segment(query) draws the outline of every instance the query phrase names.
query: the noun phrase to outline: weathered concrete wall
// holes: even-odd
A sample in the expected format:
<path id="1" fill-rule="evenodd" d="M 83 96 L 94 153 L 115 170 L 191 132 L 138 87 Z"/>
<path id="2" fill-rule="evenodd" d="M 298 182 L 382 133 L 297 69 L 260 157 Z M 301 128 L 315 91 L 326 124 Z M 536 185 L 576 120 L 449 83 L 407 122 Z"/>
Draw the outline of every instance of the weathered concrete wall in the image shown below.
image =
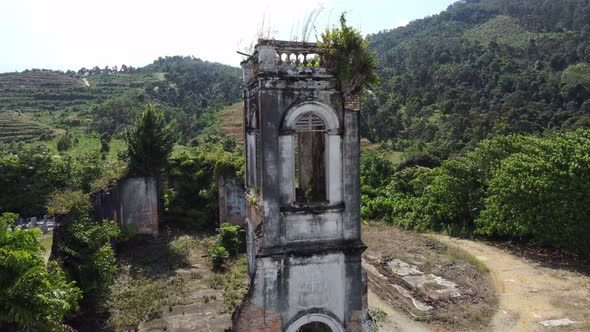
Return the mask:
<path id="1" fill-rule="evenodd" d="M 246 215 L 246 209 L 245 190 L 234 177 L 226 176 L 222 176 L 218 179 L 219 201 L 219 208 L 220 224 L 228 222 L 235 225 L 243 225 Z"/>
<path id="2" fill-rule="evenodd" d="M 98 221 L 105 219 L 114 220 L 123 227 L 132 231 L 136 231 L 140 234 L 148 234 L 157 236 L 158 232 L 158 197 L 157 182 L 155 178 L 151 177 L 135 177 L 121 180 L 115 187 L 109 190 L 98 193 L 93 197 L 93 207 L 92 216 L 93 220 Z"/>
<path id="3" fill-rule="evenodd" d="M 291 330 L 296 321 L 303 317 L 311 315 L 320 315 L 334 326 L 333 331 L 361 331 L 363 305 L 366 300 L 366 289 L 357 283 L 351 281 L 362 279 L 362 272 L 360 266 L 360 254 L 353 254 L 349 255 L 339 252 L 304 257 L 290 256 L 279 259 L 275 257 L 267 257 L 256 260 L 256 273 L 253 277 L 251 290 L 247 302 L 242 306 L 240 314 L 233 316 L 241 318 L 234 323 L 238 331 L 284 331 Z M 262 308 L 266 308 L 267 318 Z M 247 311 L 246 317 L 242 314 Z"/>

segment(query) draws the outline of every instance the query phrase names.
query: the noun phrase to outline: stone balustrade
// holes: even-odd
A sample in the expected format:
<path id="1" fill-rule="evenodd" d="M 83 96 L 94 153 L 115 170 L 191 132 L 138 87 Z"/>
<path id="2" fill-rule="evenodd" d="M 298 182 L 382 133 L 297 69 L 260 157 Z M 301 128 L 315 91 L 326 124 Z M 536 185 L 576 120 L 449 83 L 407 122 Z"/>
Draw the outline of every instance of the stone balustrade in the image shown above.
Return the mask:
<path id="1" fill-rule="evenodd" d="M 267 60 L 271 60 L 276 65 L 294 67 L 322 67 L 326 64 L 316 43 L 270 40 L 269 40 L 259 40 L 258 47 L 262 46 L 272 53 L 274 53 L 274 59 L 264 59 Z"/>
<path id="2" fill-rule="evenodd" d="M 256 51 L 254 55 L 242 63 L 242 66 L 249 69 L 249 73 L 246 73 L 245 78 L 252 76 L 260 71 L 293 70 L 298 70 L 307 68 L 312 69 L 329 69 L 333 67 L 325 59 L 320 49 L 316 43 L 273 40 L 267 40 L 261 39 L 256 46 Z"/>

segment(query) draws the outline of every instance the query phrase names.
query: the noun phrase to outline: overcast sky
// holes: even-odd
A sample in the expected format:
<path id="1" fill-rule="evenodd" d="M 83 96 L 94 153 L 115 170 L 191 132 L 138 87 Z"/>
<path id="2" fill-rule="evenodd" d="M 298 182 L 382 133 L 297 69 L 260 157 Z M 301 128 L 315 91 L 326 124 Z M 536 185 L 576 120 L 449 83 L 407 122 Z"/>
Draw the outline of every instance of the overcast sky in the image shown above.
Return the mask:
<path id="1" fill-rule="evenodd" d="M 366 35 L 406 24 L 410 21 L 440 12 L 456 0 L 242 0 L 238 1 L 218 0 L 159 0 L 0 0 L 0 72 L 19 71 L 29 68 L 68 69 L 77 70 L 82 67 L 122 65 L 144 66 L 160 56 L 173 55 L 191 55 L 206 60 L 237 66 L 242 59 L 235 51 L 245 49 L 255 38 L 263 22 L 265 27 L 271 27 L 271 32 L 276 39 L 288 39 L 301 30 L 301 23 L 314 8 L 323 8 L 317 24 L 318 34 L 328 26 L 337 23 L 340 13 L 346 11 L 349 23 Z"/>

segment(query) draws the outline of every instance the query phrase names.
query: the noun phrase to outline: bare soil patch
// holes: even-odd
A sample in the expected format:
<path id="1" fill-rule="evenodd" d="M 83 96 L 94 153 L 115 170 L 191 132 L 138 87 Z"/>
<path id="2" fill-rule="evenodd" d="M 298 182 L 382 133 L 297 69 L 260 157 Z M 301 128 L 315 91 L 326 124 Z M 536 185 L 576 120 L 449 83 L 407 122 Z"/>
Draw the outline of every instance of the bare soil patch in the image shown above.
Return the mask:
<path id="1" fill-rule="evenodd" d="M 379 223 L 372 223 L 363 227 L 363 241 L 369 246 L 362 258 L 375 268 L 368 268 L 370 290 L 385 302 L 407 313 L 410 317 L 427 322 L 435 331 L 448 331 L 485 330 L 496 310 L 498 303 L 490 275 L 483 264 L 464 251 L 440 242 L 425 235 L 402 231 L 393 227 Z M 433 275 L 455 284 L 461 296 L 451 295 L 432 296 L 437 294 L 436 290 L 425 287 L 411 288 L 399 274 L 392 273 L 392 266 L 398 266 L 400 261 L 408 264 L 410 272 L 415 269 L 417 275 Z M 421 304 L 431 309 L 421 311 L 416 309 L 416 301 Z M 407 294 L 411 296 L 415 300 L 409 300 Z M 403 326 L 398 330 L 405 331 Z"/>
<path id="2" fill-rule="evenodd" d="M 498 248 L 507 252 L 526 261 L 552 269 L 565 270 L 582 274 L 590 277 L 590 256 L 575 252 L 554 248 L 541 247 L 508 241 L 486 241 L 485 243 L 491 246 Z"/>
<path id="3" fill-rule="evenodd" d="M 518 257 L 509 253 L 505 249 L 483 243 L 437 235 L 431 237 L 448 244 L 455 245 L 471 253 L 484 262 L 490 270 L 495 288 L 500 300 L 499 309 L 493 317 L 489 330 L 506 332 L 515 331 L 590 331 L 590 278 L 582 273 L 558 268 L 548 268 L 557 261 L 562 261 L 561 266 L 571 267 L 575 266 L 576 260 L 572 263 L 566 264 L 563 257 L 550 257 L 546 262 L 542 259 L 547 253 L 543 254 L 542 250 L 531 248 L 525 251 L 518 251 L 525 257 L 531 257 L 531 250 L 540 253 L 535 256 L 541 263 Z"/>

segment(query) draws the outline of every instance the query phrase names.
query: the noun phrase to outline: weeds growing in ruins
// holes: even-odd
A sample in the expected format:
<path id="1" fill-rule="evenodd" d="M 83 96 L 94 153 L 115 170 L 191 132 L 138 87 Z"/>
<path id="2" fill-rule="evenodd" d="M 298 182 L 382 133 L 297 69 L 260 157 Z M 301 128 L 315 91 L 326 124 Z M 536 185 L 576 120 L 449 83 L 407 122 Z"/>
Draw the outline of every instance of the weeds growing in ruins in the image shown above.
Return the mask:
<path id="1" fill-rule="evenodd" d="M 383 322 L 387 319 L 387 313 L 379 308 L 370 307 L 368 310 L 372 321 L 373 332 L 379 332 L 383 326 Z"/>
<path id="2" fill-rule="evenodd" d="M 210 281 L 209 284 L 211 288 L 217 289 L 223 291 L 223 301 L 224 307 L 222 313 L 232 313 L 237 307 L 245 296 L 249 288 L 247 273 L 247 262 L 245 256 L 240 256 L 236 260 L 229 263 L 225 271 L 221 273 L 216 273 Z"/>

